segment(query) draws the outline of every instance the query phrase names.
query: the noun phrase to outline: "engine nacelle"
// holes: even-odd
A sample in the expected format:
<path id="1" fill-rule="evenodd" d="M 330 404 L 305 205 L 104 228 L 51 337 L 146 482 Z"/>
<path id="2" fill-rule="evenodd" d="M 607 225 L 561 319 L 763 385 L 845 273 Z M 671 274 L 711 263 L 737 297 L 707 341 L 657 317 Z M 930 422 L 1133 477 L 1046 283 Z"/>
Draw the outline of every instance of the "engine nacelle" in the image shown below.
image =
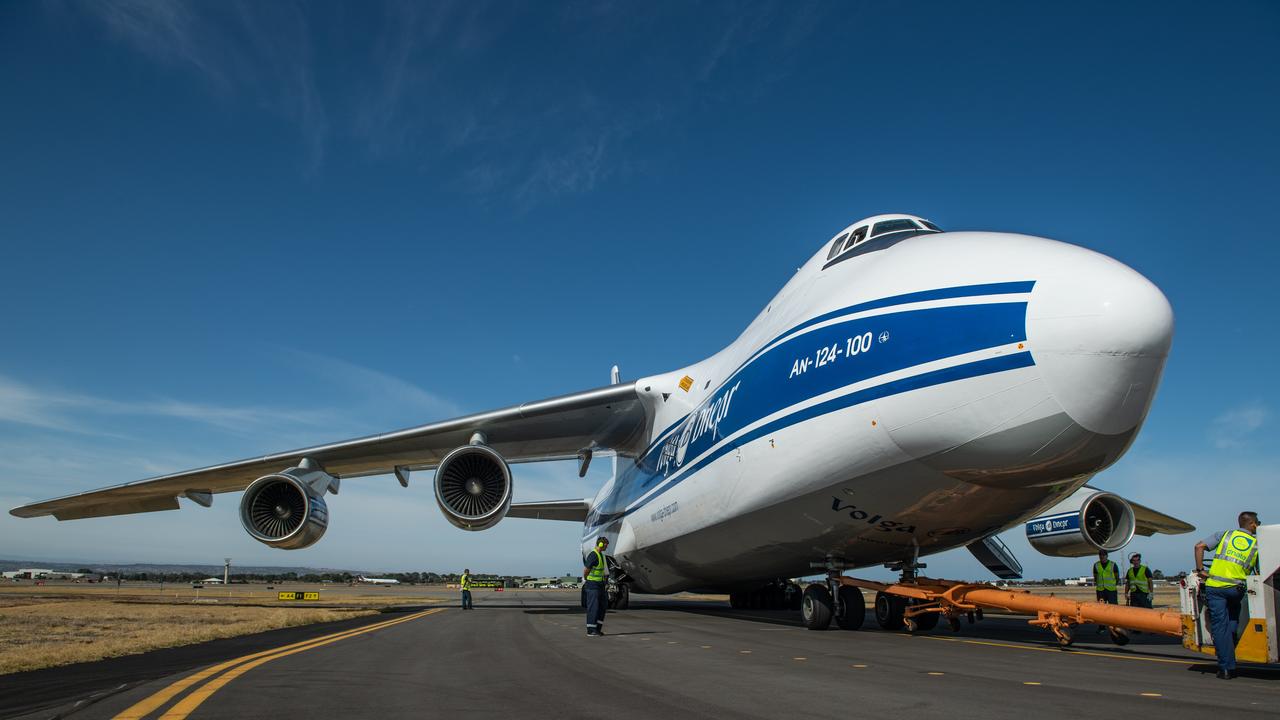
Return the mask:
<path id="1" fill-rule="evenodd" d="M 475 531 L 487 529 L 497 524 L 509 511 L 512 495 L 512 476 L 509 466 L 501 455 L 488 446 L 476 444 L 459 447 L 451 452 L 440 462 L 435 475 L 435 492 L 438 505 L 449 522 L 461 529 Z"/>
<path id="2" fill-rule="evenodd" d="M 328 509 L 323 497 L 327 487 L 336 480 L 316 470 L 297 467 L 256 479 L 245 491 L 241 499 L 240 513 L 243 526 L 253 538 L 269 546 L 291 550 L 309 547 L 319 540 L 328 528 Z M 316 482 L 317 477 L 326 482 Z"/>
<path id="3" fill-rule="evenodd" d="M 1134 535 L 1136 526 L 1134 510 L 1128 502 L 1118 495 L 1086 487 L 1079 490 L 1044 514 L 1027 522 L 1025 527 L 1028 541 L 1038 551 L 1045 555 L 1061 557 L 1082 557 L 1095 554 L 1101 549 L 1112 553 L 1125 547 Z"/>

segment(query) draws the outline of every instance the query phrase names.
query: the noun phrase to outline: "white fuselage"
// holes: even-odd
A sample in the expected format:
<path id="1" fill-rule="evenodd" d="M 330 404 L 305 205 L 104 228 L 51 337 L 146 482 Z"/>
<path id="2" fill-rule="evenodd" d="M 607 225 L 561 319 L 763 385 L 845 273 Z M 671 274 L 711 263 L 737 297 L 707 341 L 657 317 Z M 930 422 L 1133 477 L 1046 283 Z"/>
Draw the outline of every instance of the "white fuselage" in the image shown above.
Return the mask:
<path id="1" fill-rule="evenodd" d="M 833 557 L 853 566 L 880 564 L 959 547 L 1011 527 L 1072 492 L 1126 451 L 1147 413 L 1169 348 L 1173 316 L 1164 295 L 1145 278 L 1117 261 L 1083 248 L 1037 237 L 1002 233 L 952 232 L 908 235 L 829 261 L 826 247 L 808 261 L 732 345 L 704 361 L 636 382 L 653 420 L 648 447 L 635 457 L 619 457 L 616 476 L 600 490 L 583 530 L 584 551 L 601 533 L 611 538 L 614 557 L 641 591 L 672 592 L 684 589 L 745 587 L 762 580 L 811 574 L 811 563 Z"/>

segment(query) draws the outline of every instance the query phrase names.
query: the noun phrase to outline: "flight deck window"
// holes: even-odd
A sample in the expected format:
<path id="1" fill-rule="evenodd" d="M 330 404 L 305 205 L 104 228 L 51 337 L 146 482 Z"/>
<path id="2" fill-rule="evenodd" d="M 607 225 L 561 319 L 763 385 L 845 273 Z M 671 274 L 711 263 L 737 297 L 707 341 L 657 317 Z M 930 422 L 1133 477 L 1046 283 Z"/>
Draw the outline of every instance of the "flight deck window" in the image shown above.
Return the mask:
<path id="1" fill-rule="evenodd" d="M 915 230 L 919 229 L 917 225 L 910 219 L 896 219 L 879 222 L 875 224 L 873 231 L 870 235 L 873 237 L 892 232 Z"/>
<path id="2" fill-rule="evenodd" d="M 844 249 L 847 250 L 866 239 L 868 228 L 867 226 L 862 226 L 854 230 L 848 240 L 844 245 Z"/>
<path id="3" fill-rule="evenodd" d="M 841 250 L 844 244 L 845 239 L 848 237 L 848 234 L 842 234 L 834 241 L 829 252 L 828 259 L 829 260 L 835 257 Z"/>
<path id="4" fill-rule="evenodd" d="M 939 232 L 943 232 L 939 227 L 930 221 L 921 219 L 919 222 L 923 224 L 927 228 Z"/>

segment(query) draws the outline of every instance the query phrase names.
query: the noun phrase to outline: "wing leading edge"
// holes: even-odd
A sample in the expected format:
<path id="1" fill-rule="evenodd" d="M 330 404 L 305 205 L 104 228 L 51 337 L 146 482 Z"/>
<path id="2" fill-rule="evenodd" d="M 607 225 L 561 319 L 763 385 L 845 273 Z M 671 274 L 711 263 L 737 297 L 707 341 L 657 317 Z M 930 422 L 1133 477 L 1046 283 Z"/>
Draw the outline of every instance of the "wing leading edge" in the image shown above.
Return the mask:
<path id="1" fill-rule="evenodd" d="M 450 450 L 467 444 L 477 432 L 484 434 L 485 443 L 513 463 L 574 458 L 584 448 L 607 448 L 626 456 L 642 450 L 650 420 L 634 383 L 609 386 L 386 433 L 310 447 L 196 469 L 76 494 L 14 508 L 9 514 L 25 518 L 50 515 L 63 520 L 178 509 L 178 497 L 187 497 L 207 507 L 213 494 L 240 491 L 259 477 L 291 467 L 308 458 L 336 478 L 355 477 L 434 468 Z M 564 512 L 585 512 L 562 507 L 542 517 L 566 519 Z"/>

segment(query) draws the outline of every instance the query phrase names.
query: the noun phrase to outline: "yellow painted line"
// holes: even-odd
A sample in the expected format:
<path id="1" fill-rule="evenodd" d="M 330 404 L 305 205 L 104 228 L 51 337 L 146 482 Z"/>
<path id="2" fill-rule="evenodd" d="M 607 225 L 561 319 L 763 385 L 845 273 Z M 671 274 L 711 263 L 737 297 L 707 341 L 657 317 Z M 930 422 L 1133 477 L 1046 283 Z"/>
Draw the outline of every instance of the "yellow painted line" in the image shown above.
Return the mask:
<path id="1" fill-rule="evenodd" d="M 1161 697 L 1163 696 L 1159 693 L 1140 693 L 1141 696 L 1146 697 Z"/>
<path id="2" fill-rule="evenodd" d="M 416 615 L 361 629 L 346 635 L 325 640 L 302 647 L 286 650 L 253 660 L 234 668 L 211 680 L 185 697 L 162 716 L 160 720 L 183 720 L 206 700 L 228 683 L 252 669 L 270 661 L 305 651 L 394 625 L 410 621 L 443 611 L 445 608 L 437 608 Z"/>
<path id="3" fill-rule="evenodd" d="M 742 654 L 750 654 L 753 652 L 750 650 L 740 650 L 739 653 Z"/>
<path id="4" fill-rule="evenodd" d="M 1091 656 L 1122 660 L 1145 661 L 1149 662 L 1188 665 L 1200 664 L 1202 661 L 1190 659 L 1182 660 L 1162 658 L 1156 658 L 1072 649 L 1064 650 L 1057 648 L 1053 648 L 1023 645 L 1016 644 L 921 635 L 909 636 L 910 638 L 948 642 L 954 642 L 1004 648 L 1055 653 L 1062 655 L 1081 656 Z"/>
<path id="5" fill-rule="evenodd" d="M 707 645 L 702 645 L 701 648 L 704 649 L 709 649 L 713 646 Z"/>
<path id="6" fill-rule="evenodd" d="M 1039 682 L 1028 682 L 1030 681 L 1022 683 L 1025 685 L 1032 686 L 1039 686 L 1042 684 Z"/>
<path id="7" fill-rule="evenodd" d="M 868 666 L 865 664 L 855 664 L 851 667 L 858 668 L 865 668 Z"/>
<path id="8" fill-rule="evenodd" d="M 798 661 L 806 661 L 808 657 L 793 657 L 793 660 Z"/>
<path id="9" fill-rule="evenodd" d="M 261 657 L 296 649 L 306 649 L 318 643 L 340 639 L 363 632 L 414 619 L 443 609 L 423 611 L 409 616 L 306 640 L 280 647 L 266 650 L 236 658 L 197 672 L 173 683 L 114 716 L 112 720 L 138 720 L 162 706 L 184 690 L 225 670 Z"/>
<path id="10" fill-rule="evenodd" d="M 942 676 L 946 673 L 938 672 L 929 672 L 926 674 L 933 676 Z"/>

